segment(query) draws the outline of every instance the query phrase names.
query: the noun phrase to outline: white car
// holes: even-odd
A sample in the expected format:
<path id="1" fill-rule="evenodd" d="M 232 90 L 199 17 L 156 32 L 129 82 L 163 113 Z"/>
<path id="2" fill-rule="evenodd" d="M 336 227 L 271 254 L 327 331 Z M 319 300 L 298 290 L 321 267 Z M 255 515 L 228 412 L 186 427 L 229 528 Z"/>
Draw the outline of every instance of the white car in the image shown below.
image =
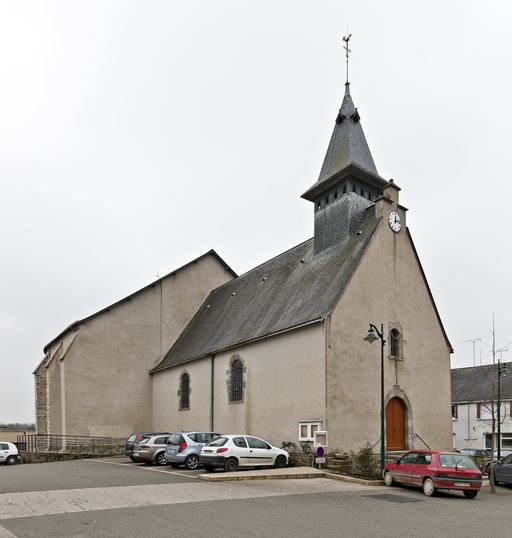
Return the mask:
<path id="1" fill-rule="evenodd" d="M 206 471 L 211 472 L 218 468 L 224 468 L 225 471 L 231 472 L 235 471 L 240 467 L 248 467 L 271 466 L 278 468 L 284 468 L 288 463 L 288 453 L 281 449 L 273 446 L 262 439 L 252 436 L 241 434 L 234 435 L 224 435 L 215 438 L 203 447 L 201 451 L 200 460 Z"/>
<path id="2" fill-rule="evenodd" d="M 12 443 L 8 442 L 0 442 L 0 463 L 4 463 L 8 465 L 12 465 L 18 463 L 20 460 L 20 458 L 17 447 Z"/>

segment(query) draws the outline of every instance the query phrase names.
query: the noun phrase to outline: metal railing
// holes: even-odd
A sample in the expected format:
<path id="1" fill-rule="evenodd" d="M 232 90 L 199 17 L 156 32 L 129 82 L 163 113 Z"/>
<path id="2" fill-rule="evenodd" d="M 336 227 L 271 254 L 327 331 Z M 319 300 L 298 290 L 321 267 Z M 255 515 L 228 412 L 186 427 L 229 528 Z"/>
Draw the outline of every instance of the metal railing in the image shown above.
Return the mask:
<path id="1" fill-rule="evenodd" d="M 419 439 L 427 448 L 428 449 L 430 450 L 431 448 L 421 437 L 419 434 L 415 433 L 414 432 L 414 437 Z"/>
<path id="2" fill-rule="evenodd" d="M 75 452 L 86 453 L 106 449 L 118 444 L 118 440 L 114 440 L 110 437 L 77 436 L 73 435 L 39 434 L 17 435 L 17 444 L 18 449 L 29 452 Z"/>

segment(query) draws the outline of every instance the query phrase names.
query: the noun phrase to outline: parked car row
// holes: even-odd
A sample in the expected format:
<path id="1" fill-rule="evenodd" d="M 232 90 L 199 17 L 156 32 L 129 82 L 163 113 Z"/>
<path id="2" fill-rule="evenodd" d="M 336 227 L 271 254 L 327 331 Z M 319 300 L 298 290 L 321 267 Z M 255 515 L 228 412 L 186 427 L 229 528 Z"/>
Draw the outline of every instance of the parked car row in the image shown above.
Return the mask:
<path id="1" fill-rule="evenodd" d="M 243 434 L 229 435 L 222 435 L 216 432 L 195 431 L 193 432 L 156 432 L 134 433 L 129 438 L 125 446 L 125 452 L 133 462 L 142 462 L 147 464 L 168 465 L 175 467 L 183 465 L 190 470 L 195 470 L 202 464 L 207 472 L 212 472 L 219 467 L 227 471 L 235 471 L 240 467 L 255 467 L 268 466 L 282 468 L 288 464 L 288 452 L 273 446 L 265 440 L 256 437 Z"/>

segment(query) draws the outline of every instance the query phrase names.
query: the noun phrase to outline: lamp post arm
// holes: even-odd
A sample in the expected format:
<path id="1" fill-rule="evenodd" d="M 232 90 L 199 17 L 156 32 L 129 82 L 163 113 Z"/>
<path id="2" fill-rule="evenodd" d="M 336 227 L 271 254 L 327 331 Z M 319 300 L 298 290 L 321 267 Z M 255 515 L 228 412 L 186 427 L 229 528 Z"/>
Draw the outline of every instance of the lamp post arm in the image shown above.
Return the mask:
<path id="1" fill-rule="evenodd" d="M 369 326 L 374 329 L 374 330 L 382 341 L 384 345 L 386 342 L 386 340 L 384 338 L 383 326 L 381 323 L 381 328 L 380 332 L 379 330 L 374 324 L 370 323 Z"/>

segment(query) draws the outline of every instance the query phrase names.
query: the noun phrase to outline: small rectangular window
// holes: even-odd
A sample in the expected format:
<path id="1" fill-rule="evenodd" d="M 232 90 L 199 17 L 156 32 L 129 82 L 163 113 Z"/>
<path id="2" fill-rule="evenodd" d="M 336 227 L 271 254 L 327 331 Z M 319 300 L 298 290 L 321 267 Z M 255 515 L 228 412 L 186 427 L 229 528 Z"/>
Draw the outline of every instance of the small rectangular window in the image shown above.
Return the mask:
<path id="1" fill-rule="evenodd" d="M 458 406 L 456 405 L 452 405 L 452 419 L 457 420 L 458 418 Z"/>
<path id="2" fill-rule="evenodd" d="M 321 430 L 322 425 L 322 421 L 306 421 L 302 422 L 302 420 L 299 424 L 299 441 L 314 441 L 314 432 Z"/>

